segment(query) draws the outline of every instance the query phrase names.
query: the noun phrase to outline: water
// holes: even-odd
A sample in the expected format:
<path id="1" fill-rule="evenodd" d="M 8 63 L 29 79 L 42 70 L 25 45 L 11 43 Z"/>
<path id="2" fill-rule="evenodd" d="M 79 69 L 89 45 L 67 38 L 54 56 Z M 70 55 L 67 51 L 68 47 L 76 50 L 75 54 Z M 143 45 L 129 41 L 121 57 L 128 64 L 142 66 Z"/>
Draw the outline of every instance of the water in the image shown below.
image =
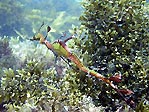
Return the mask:
<path id="1" fill-rule="evenodd" d="M 78 0 L 77 1 L 71 0 L 31 0 L 33 1 L 27 0 L 18 0 L 20 1 L 14 0 L 7 0 L 3 1 L 0 1 L 0 36 L 18 36 L 19 33 L 23 35 L 25 35 L 29 36 L 33 35 L 40 26 L 42 23 L 44 21 L 46 25 L 50 25 L 52 28 L 53 29 L 51 33 L 52 36 L 57 36 L 57 35 L 53 33 L 60 33 L 67 30 L 71 28 L 72 24 L 77 25 L 78 25 L 79 21 L 78 20 L 79 16 L 81 13 L 81 7 Z M 54 38 L 56 37 L 51 37 Z"/>

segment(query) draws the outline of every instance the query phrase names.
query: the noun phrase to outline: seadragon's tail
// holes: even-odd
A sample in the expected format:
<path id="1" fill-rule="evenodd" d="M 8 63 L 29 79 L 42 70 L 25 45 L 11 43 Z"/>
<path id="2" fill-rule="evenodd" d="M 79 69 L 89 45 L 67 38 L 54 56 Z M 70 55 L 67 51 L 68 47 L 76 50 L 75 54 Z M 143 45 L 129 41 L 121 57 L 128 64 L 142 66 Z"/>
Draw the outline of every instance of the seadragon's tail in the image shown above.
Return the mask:
<path id="1" fill-rule="evenodd" d="M 110 80 L 97 72 L 96 72 L 93 70 L 91 70 L 84 66 L 83 64 L 75 54 L 70 53 L 69 58 L 73 63 L 75 63 L 78 68 L 84 72 L 85 72 L 93 76 L 94 76 L 99 79 L 110 85 L 111 87 L 115 89 L 116 87 L 112 84 Z"/>
<path id="2" fill-rule="evenodd" d="M 117 81 L 116 78 L 118 77 L 113 76 L 109 78 L 107 78 L 97 72 L 96 72 L 93 70 L 91 70 L 84 66 L 83 64 L 75 54 L 70 53 L 70 55 L 68 56 L 71 61 L 76 64 L 77 67 L 81 70 L 93 76 L 94 76 L 99 79 L 110 85 L 119 95 L 120 96 L 121 96 L 124 101 L 131 107 L 134 108 L 135 106 L 135 102 L 134 104 L 133 100 L 127 99 L 125 98 L 125 94 L 129 95 L 134 93 L 130 90 L 126 89 L 118 89 L 117 86 L 116 86 L 111 82 L 116 81 Z"/>

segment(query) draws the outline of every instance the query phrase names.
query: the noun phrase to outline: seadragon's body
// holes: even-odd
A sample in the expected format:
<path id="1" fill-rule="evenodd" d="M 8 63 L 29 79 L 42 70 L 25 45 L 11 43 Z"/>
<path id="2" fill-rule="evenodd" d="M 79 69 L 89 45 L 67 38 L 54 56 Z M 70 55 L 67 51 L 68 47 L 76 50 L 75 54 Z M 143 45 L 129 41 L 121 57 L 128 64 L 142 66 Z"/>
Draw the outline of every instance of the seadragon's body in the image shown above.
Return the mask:
<path id="1" fill-rule="evenodd" d="M 74 53 L 71 53 L 71 52 L 65 43 L 67 41 L 58 40 L 53 43 L 51 43 L 45 39 L 44 40 L 44 36 L 42 34 L 38 33 L 36 36 L 36 38 L 40 38 L 40 43 L 45 44 L 47 48 L 51 50 L 53 53 L 57 55 L 65 58 L 71 60 L 74 64 L 75 62 L 75 64 L 78 68 L 84 72 L 85 72 L 94 76 L 99 79 L 100 79 L 105 82 L 109 84 L 111 84 L 109 85 L 113 88 L 116 88 L 111 82 L 108 78 L 106 78 L 102 75 L 97 72 L 96 72 L 93 70 L 88 69 L 85 65 L 84 67 L 84 65 Z"/>
<path id="2" fill-rule="evenodd" d="M 46 45 L 46 47 L 52 51 L 56 56 L 61 56 L 59 57 L 65 58 L 71 60 L 71 62 L 72 62 L 82 71 L 96 77 L 97 78 L 103 81 L 111 86 L 122 98 L 125 102 L 133 108 L 134 108 L 135 104 L 132 100 L 126 99 L 125 96 L 126 94 L 129 95 L 133 93 L 131 90 L 125 89 L 118 89 L 117 86 L 115 86 L 112 82 L 114 81 L 118 83 L 119 82 L 121 82 L 121 78 L 118 74 L 118 76 L 113 76 L 109 78 L 107 78 L 97 72 L 93 70 L 88 69 L 80 60 L 75 54 L 71 52 L 69 48 L 67 47 L 66 43 L 69 39 L 73 38 L 72 36 L 63 41 L 62 40 L 58 40 L 52 43 L 51 43 L 48 41 L 46 39 L 47 36 L 44 37 L 41 33 L 36 33 L 38 34 L 34 36 L 32 40 L 37 40 L 41 42 L 39 43 Z M 46 31 L 48 32 L 51 30 Z M 48 28 L 50 28 L 49 26 Z"/>

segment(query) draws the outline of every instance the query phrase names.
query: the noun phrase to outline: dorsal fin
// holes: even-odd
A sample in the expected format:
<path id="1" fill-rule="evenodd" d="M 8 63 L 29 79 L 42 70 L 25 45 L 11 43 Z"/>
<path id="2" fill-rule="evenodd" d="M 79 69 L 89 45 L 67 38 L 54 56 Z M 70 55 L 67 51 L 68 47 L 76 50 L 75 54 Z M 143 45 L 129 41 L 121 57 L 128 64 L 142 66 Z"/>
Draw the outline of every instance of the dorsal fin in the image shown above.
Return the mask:
<path id="1" fill-rule="evenodd" d="M 45 33 L 47 33 L 45 37 L 45 40 L 47 38 L 48 34 L 49 31 L 50 33 L 51 27 L 49 25 L 47 28 L 47 32 Z"/>

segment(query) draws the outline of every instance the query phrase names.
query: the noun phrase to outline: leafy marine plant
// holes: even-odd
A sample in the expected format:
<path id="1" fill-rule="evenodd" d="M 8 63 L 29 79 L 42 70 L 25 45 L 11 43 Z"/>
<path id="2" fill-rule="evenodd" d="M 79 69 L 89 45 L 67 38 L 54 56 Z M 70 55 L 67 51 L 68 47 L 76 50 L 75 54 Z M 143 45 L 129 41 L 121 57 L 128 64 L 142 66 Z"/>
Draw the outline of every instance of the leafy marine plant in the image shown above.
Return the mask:
<path id="1" fill-rule="evenodd" d="M 130 0 L 117 0 L 113 1 L 109 0 L 87 0 L 82 3 L 85 9 L 85 10 L 81 17 L 80 16 L 81 23 L 83 27 L 81 28 L 82 32 L 82 37 L 76 41 L 76 44 L 80 50 L 82 57 L 86 57 L 89 66 L 91 66 L 96 70 L 109 76 L 116 73 L 121 73 L 123 78 L 122 84 L 117 84 L 119 85 L 123 84 L 123 87 L 126 87 L 134 91 L 134 96 L 132 96 L 135 100 L 135 102 L 140 102 L 141 98 L 145 97 L 148 101 L 148 91 L 147 87 L 148 83 L 148 69 L 149 65 L 148 63 L 149 59 L 147 54 L 149 54 L 148 46 L 149 44 L 149 37 L 148 28 L 149 20 L 147 15 L 144 10 L 144 5 L 145 1 L 141 0 L 132 1 Z M 114 112 L 119 105 L 117 101 L 117 97 L 113 91 L 109 92 L 109 88 L 107 88 L 96 81 L 96 79 L 93 79 L 93 84 L 89 87 L 95 93 L 88 93 L 88 95 L 92 97 L 96 105 L 100 105 L 107 106 L 107 110 L 114 110 Z M 89 80 L 86 76 L 86 84 L 88 84 Z M 105 92 L 109 94 L 109 96 L 105 96 Z M 114 106 L 110 109 L 110 105 Z M 98 89 L 100 84 L 100 90 Z M 85 87 L 80 87 L 83 88 Z"/>
<path id="2" fill-rule="evenodd" d="M 91 102 L 91 99 L 87 98 L 81 94 L 80 90 L 78 88 L 78 83 L 77 79 L 76 74 L 68 75 L 73 72 L 70 71 L 70 70 L 66 72 L 64 77 L 60 78 L 61 77 L 57 77 L 55 70 L 52 68 L 46 69 L 45 63 L 43 62 L 39 62 L 35 60 L 30 60 L 23 69 L 20 69 L 15 71 L 11 69 L 4 70 L 4 74 L 1 80 L 0 97 L 0 102 L 1 110 L 3 106 L 3 110 L 0 111 L 8 110 L 6 111 L 49 111 L 53 112 L 70 111 L 75 111 L 79 110 L 80 111 L 85 112 L 88 110 L 97 110 Z M 102 110 L 102 108 L 98 107 L 98 110 Z"/>
<path id="3" fill-rule="evenodd" d="M 13 63 L 16 63 L 16 58 L 13 56 L 12 51 L 12 50 L 9 44 L 9 39 L 8 41 L 7 37 L 1 38 L 0 36 L 0 63 L 1 61 L 0 66 L 0 73 L 2 73 L 1 69 L 2 70 L 6 68 L 13 68 L 14 69 L 18 67 L 13 65 L 15 64 Z"/>
<path id="4" fill-rule="evenodd" d="M 144 100 L 141 100 L 136 109 L 136 112 L 141 112 L 139 111 L 145 112 L 149 112 L 149 102 L 148 101 L 143 99 Z"/>
<path id="5" fill-rule="evenodd" d="M 43 99 L 47 100 L 51 100 L 51 104 L 54 100 L 54 99 L 60 101 L 57 98 L 59 94 L 58 89 L 57 87 L 56 89 L 56 85 L 55 83 L 57 82 L 53 72 L 53 70 L 44 70 L 44 64 L 35 61 L 35 60 L 31 60 L 33 61 L 28 62 L 25 68 L 20 70 L 14 71 L 11 69 L 5 70 L 1 82 L 1 91 L 0 101 L 4 103 L 9 110 L 11 106 L 12 105 L 14 109 L 18 109 L 26 103 L 26 104 L 31 105 L 30 109 L 35 109 L 36 105 L 41 103 L 44 102 Z M 58 82 L 57 85 L 58 87 Z"/>

